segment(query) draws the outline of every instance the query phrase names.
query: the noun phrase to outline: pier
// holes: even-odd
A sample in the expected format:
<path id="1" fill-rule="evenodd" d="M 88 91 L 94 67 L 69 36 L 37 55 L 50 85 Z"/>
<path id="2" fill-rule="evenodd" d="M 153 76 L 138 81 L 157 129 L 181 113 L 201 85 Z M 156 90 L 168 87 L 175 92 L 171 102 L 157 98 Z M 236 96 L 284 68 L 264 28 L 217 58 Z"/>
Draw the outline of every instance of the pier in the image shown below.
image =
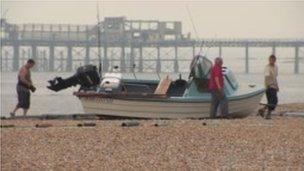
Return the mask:
<path id="1" fill-rule="evenodd" d="M 103 71 L 109 71 L 113 66 L 118 65 L 121 71 L 126 72 L 130 71 L 131 66 L 136 65 L 135 72 L 183 72 L 180 66 L 182 62 L 190 62 L 193 56 L 196 55 L 201 47 L 207 47 L 218 48 L 218 55 L 222 56 L 222 48 L 237 47 L 244 48 L 244 73 L 250 73 L 249 61 L 250 63 L 249 49 L 255 47 L 272 48 L 272 53 L 276 55 L 276 48 L 287 47 L 294 49 L 294 73 L 300 73 L 300 65 L 301 55 L 300 51 L 304 46 L 304 39 L 291 40 L 281 39 L 204 39 L 198 40 L 191 38 L 191 34 L 182 34 L 182 23 L 178 21 L 136 20 L 129 20 L 125 17 L 107 17 L 97 25 L 48 24 L 14 24 L 10 23 L 4 19 L 1 19 L 1 71 L 17 71 L 22 63 L 23 63 L 29 58 L 34 58 L 37 62 L 36 71 L 46 72 L 48 71 L 69 72 L 74 71 L 78 66 L 89 64 L 97 64 L 101 61 Z M 100 39 L 98 42 L 98 33 Z"/>

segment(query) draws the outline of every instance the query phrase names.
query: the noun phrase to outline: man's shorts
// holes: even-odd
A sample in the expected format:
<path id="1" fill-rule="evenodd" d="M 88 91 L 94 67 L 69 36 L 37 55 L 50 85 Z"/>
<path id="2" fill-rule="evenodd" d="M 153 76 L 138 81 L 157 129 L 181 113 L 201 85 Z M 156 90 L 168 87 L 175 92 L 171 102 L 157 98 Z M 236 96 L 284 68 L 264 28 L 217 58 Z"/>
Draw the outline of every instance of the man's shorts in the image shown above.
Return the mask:
<path id="1" fill-rule="evenodd" d="M 25 109 L 29 109 L 30 105 L 30 93 L 29 89 L 28 89 L 25 87 L 21 85 L 17 85 L 17 89 L 18 101 L 17 107 Z"/>

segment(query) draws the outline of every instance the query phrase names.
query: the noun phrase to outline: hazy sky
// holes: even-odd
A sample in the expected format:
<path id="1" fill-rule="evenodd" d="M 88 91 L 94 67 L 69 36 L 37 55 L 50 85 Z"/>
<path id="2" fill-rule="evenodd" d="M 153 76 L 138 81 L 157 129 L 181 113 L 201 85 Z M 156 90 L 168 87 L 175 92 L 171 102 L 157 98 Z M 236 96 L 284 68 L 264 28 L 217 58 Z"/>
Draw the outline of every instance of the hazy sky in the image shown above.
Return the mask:
<path id="1" fill-rule="evenodd" d="M 107 16 L 125 16 L 129 19 L 144 19 L 178 21 L 183 21 L 183 33 L 192 32 L 192 38 L 196 36 L 191 23 L 189 11 L 187 13 L 187 5 L 193 18 L 195 26 L 200 37 L 211 38 L 304 38 L 304 2 L 294 1 L 273 2 L 269 1 L 265 2 L 257 1 L 242 2 L 232 1 L 234 2 L 220 1 L 215 2 L 209 1 L 164 1 L 99 1 L 100 11 L 102 17 Z M 11 1 L 2 1 L 1 11 L 3 12 L 9 9 L 6 14 L 8 21 L 14 23 L 63 23 L 96 24 L 96 7 L 97 1 L 60 1 L 56 0 L 40 1 Z"/>

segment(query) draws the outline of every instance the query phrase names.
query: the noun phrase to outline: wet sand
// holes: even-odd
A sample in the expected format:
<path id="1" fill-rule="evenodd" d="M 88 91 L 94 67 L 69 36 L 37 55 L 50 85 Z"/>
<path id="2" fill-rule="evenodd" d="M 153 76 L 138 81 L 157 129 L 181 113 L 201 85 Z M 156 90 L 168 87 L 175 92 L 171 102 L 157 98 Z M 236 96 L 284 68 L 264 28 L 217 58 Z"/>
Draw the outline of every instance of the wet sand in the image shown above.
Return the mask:
<path id="1" fill-rule="evenodd" d="M 31 119 L 5 120 L 0 121 L 2 126 L 15 125 L 10 128 L 1 128 L 1 170 L 77 170 L 121 170 L 125 169 L 148 170 L 156 169 L 163 170 L 173 169 L 192 170 L 213 170 L 217 169 L 228 170 L 234 169 L 239 170 L 304 170 L 304 117 L 274 116 L 272 120 L 266 120 L 254 115 L 244 119 L 218 120 L 136 120 L 141 125 L 132 127 L 121 127 L 122 122 L 127 120 L 94 120 L 90 121 L 76 120 L 35 120 Z M 285 104 L 278 107 L 277 112 L 304 112 L 304 104 Z M 93 122 L 97 125 L 93 127 L 77 127 L 78 123 Z M 46 128 L 36 128 L 35 124 L 51 124 Z M 156 127 L 156 123 L 161 125 Z"/>

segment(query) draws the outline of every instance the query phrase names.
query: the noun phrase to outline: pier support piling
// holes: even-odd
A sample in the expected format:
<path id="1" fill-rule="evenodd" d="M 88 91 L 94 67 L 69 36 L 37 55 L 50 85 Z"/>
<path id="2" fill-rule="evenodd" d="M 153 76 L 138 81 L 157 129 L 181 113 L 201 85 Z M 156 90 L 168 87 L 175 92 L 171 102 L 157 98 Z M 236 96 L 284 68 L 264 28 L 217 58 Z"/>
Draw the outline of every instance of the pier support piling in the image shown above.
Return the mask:
<path id="1" fill-rule="evenodd" d="M 49 71 L 53 72 L 54 70 L 54 58 L 55 60 L 54 53 L 55 49 L 54 46 L 50 46 L 49 49 Z"/>
<path id="2" fill-rule="evenodd" d="M 174 71 L 176 74 L 179 70 L 178 59 L 178 48 L 179 47 L 175 46 L 175 53 L 174 66 Z"/>
<path id="3" fill-rule="evenodd" d="M 194 44 L 192 47 L 192 58 L 196 55 L 195 50 L 196 52 L 196 48 Z"/>
<path id="4" fill-rule="evenodd" d="M 49 68 L 48 70 L 49 65 L 46 55 L 46 50 L 43 50 L 42 55 L 43 63 L 43 67 L 41 67 L 41 71 L 45 71 L 45 72 L 49 70 Z"/>
<path id="5" fill-rule="evenodd" d="M 108 55 L 107 51 L 108 53 L 107 49 L 108 50 L 107 46 L 104 46 L 103 51 L 104 56 L 103 59 L 102 66 L 102 70 L 105 72 L 107 72 L 109 68 Z"/>
<path id="6" fill-rule="evenodd" d="M 156 72 L 160 73 L 161 71 L 161 63 L 160 52 L 160 48 L 161 47 L 157 46 L 157 55 L 156 68 Z"/>
<path id="7" fill-rule="evenodd" d="M 248 74 L 249 72 L 249 49 L 248 45 L 246 45 L 245 50 L 245 73 Z"/>
<path id="8" fill-rule="evenodd" d="M 295 64 L 294 68 L 294 72 L 295 74 L 299 74 L 299 48 L 297 45 L 295 48 L 295 63 L 293 64 Z"/>
<path id="9" fill-rule="evenodd" d="M 64 59 L 64 56 L 63 51 L 60 51 L 60 67 L 58 68 L 60 72 L 61 70 L 63 73 L 64 69 L 64 65 L 63 63 Z"/>
<path id="10" fill-rule="evenodd" d="M 13 61 L 12 63 L 13 71 L 18 71 L 19 67 L 19 44 L 17 43 L 16 42 L 13 46 Z"/>
<path id="11" fill-rule="evenodd" d="M 33 69 L 35 71 L 37 71 L 40 65 L 41 66 L 44 64 L 39 64 L 37 60 L 37 46 L 34 45 L 31 47 L 32 51 L 32 57 L 31 57 L 35 62 L 36 60 L 36 64 Z"/>
<path id="12" fill-rule="evenodd" d="M 130 48 L 130 66 L 128 67 L 132 67 L 130 69 L 130 71 L 134 71 L 134 67 L 133 67 L 135 63 L 134 54 L 134 48 L 132 45 Z"/>
<path id="13" fill-rule="evenodd" d="M 67 61 L 66 70 L 67 72 L 71 72 L 72 70 L 72 46 L 68 46 L 67 49 Z"/>
<path id="14" fill-rule="evenodd" d="M 142 74 L 143 70 L 143 48 L 141 45 L 139 48 L 139 64 L 138 69 L 139 67 L 139 72 L 141 72 Z"/>
<path id="15" fill-rule="evenodd" d="M 85 57 L 84 64 L 87 65 L 90 63 L 90 47 L 88 44 L 86 47 L 85 53 L 86 53 Z"/>
<path id="16" fill-rule="evenodd" d="M 120 71 L 125 72 L 126 70 L 125 55 L 125 46 L 122 46 L 121 49 L 121 54 L 120 67 Z"/>
<path id="17" fill-rule="evenodd" d="M 4 60 L 5 61 L 3 61 L 3 57 L 2 59 L 1 57 L 1 63 L 2 61 L 1 67 L 1 71 L 5 70 L 6 71 L 10 70 L 9 69 L 8 63 L 8 59 L 9 53 L 6 51 L 5 50 L 4 56 Z M 2 65 L 2 63 L 3 65 L 3 62 L 4 62 L 4 66 L 4 70 Z"/>
<path id="18" fill-rule="evenodd" d="M 272 54 L 275 55 L 276 55 L 276 47 L 277 46 L 273 45 L 272 50 Z"/>
<path id="19" fill-rule="evenodd" d="M 23 49 L 21 49 L 21 64 L 25 64 L 24 63 L 26 60 L 26 51 Z"/>

